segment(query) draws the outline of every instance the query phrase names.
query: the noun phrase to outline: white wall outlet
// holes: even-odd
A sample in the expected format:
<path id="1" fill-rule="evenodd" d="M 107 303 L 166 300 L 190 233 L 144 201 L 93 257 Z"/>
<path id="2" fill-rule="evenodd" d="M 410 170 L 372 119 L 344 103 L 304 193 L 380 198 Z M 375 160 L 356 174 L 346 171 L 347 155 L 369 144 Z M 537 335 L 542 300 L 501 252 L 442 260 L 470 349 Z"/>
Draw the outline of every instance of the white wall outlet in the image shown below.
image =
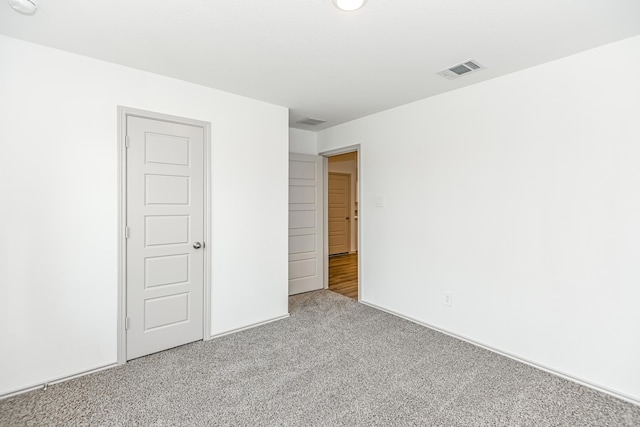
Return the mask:
<path id="1" fill-rule="evenodd" d="M 446 306 L 451 307 L 452 307 L 452 301 L 453 297 L 452 293 L 447 291 L 448 292 L 444 292 L 443 304 Z"/>
<path id="2" fill-rule="evenodd" d="M 379 196 L 381 195 L 377 196 L 376 195 L 375 206 L 378 207 L 384 207 L 385 205 L 385 200 L 384 196 Z"/>

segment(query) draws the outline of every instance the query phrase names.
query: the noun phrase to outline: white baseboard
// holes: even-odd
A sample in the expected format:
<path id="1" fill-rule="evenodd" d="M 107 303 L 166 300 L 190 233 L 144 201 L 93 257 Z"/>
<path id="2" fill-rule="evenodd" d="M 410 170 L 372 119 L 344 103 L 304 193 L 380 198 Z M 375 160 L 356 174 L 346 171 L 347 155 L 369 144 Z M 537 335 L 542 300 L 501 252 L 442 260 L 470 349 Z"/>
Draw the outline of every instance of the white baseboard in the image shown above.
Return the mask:
<path id="1" fill-rule="evenodd" d="M 59 383 L 114 367 L 119 366 L 117 362 L 102 366 L 92 369 L 54 378 L 44 381 L 0 395 L 0 400 L 39 389 L 43 389 L 45 385 L 49 385 Z M 214 335 L 213 335 L 207 339 L 211 339 L 220 337 L 256 327 L 289 317 L 289 312 L 284 315 L 280 316 L 260 322 Z"/>
<path id="2" fill-rule="evenodd" d="M 359 303 L 404 319 L 411 322 L 434 330 L 447 335 L 501 355 L 533 367 L 568 380 L 601 392 L 630 403 L 640 406 L 640 400 L 631 396 L 625 394 L 574 376 L 538 363 L 481 343 L 474 340 L 443 329 L 391 310 L 378 306 L 374 304 L 359 300 Z"/>
<path id="3" fill-rule="evenodd" d="M 106 365 L 102 366 L 92 369 L 64 376 L 56 377 L 52 379 L 36 384 L 15 390 L 5 394 L 0 395 L 0 400 L 21 394 L 29 392 L 34 390 L 43 389 L 45 385 L 50 385 L 66 381 L 83 376 L 91 374 L 107 369 L 114 367 L 119 365 L 116 363 Z"/>
<path id="4" fill-rule="evenodd" d="M 284 315 L 278 316 L 270 319 L 252 324 L 238 328 L 215 334 L 211 335 L 208 339 L 220 338 L 221 337 L 239 332 L 257 327 L 263 325 L 280 320 L 290 317 L 289 312 Z"/>

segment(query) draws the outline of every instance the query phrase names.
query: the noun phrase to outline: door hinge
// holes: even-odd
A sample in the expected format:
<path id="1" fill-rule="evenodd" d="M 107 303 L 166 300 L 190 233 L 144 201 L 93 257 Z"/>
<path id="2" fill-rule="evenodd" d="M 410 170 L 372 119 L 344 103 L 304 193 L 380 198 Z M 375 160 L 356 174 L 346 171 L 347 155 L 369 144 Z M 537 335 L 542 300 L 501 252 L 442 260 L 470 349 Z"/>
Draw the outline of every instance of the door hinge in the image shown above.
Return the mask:
<path id="1" fill-rule="evenodd" d="M 130 318 L 128 317 L 126 317 L 125 322 L 125 330 L 128 330 L 130 327 Z"/>
<path id="2" fill-rule="evenodd" d="M 129 227 L 125 227 L 125 239 L 129 239 L 130 237 L 130 229 Z"/>
<path id="3" fill-rule="evenodd" d="M 125 137 L 125 148 L 129 148 L 130 144 L 130 138 L 127 134 Z"/>

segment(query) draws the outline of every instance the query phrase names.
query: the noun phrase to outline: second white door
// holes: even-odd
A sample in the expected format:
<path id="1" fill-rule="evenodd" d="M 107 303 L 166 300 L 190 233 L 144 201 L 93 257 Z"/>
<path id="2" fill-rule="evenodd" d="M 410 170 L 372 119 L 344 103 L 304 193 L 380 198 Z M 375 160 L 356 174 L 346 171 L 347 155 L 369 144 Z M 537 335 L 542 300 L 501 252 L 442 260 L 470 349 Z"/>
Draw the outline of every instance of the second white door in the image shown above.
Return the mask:
<path id="1" fill-rule="evenodd" d="M 321 289 L 324 287 L 323 239 L 323 179 L 323 157 L 297 154 L 290 153 L 289 162 L 289 295 Z"/>
<path id="2" fill-rule="evenodd" d="M 198 340 L 203 339 L 204 248 L 204 130 L 200 127 L 145 118 L 127 116 L 127 243 L 126 302 L 127 306 L 126 355 L 128 360 Z"/>

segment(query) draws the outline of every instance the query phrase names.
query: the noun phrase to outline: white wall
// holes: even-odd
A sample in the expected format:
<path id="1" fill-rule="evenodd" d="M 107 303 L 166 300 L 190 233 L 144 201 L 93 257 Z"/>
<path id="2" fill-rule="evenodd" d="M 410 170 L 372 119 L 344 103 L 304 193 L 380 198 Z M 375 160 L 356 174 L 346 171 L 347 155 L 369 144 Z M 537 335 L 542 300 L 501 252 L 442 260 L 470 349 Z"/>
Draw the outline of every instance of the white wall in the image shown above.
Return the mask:
<path id="1" fill-rule="evenodd" d="M 333 172 L 349 174 L 350 176 L 350 216 L 351 220 L 350 225 L 350 252 L 354 252 L 357 251 L 357 230 L 358 226 L 357 217 L 357 156 L 355 152 L 353 153 L 342 154 L 328 157 L 328 172 Z"/>
<path id="2" fill-rule="evenodd" d="M 293 153 L 314 155 L 318 155 L 317 146 L 317 133 L 312 131 L 303 130 L 294 128 L 289 128 L 289 151 Z"/>
<path id="3" fill-rule="evenodd" d="M 288 109 L 196 85 L 0 36 L 0 139 L 2 150 L 0 157 L 0 337 L 0 395 L 26 387 L 116 362 L 117 280 L 117 105 L 121 105 L 212 122 L 212 239 L 209 246 L 212 259 L 212 334 L 217 334 L 287 314 L 287 253 Z"/>
<path id="4" fill-rule="evenodd" d="M 640 402 L 640 72 L 640 36 L 391 110 L 319 132 L 318 152 L 361 143 L 360 204 L 363 300 L 622 394 Z M 453 308 L 443 306 L 443 292 L 453 292 Z M 374 207 L 377 195 L 386 197 L 386 207 Z"/>

